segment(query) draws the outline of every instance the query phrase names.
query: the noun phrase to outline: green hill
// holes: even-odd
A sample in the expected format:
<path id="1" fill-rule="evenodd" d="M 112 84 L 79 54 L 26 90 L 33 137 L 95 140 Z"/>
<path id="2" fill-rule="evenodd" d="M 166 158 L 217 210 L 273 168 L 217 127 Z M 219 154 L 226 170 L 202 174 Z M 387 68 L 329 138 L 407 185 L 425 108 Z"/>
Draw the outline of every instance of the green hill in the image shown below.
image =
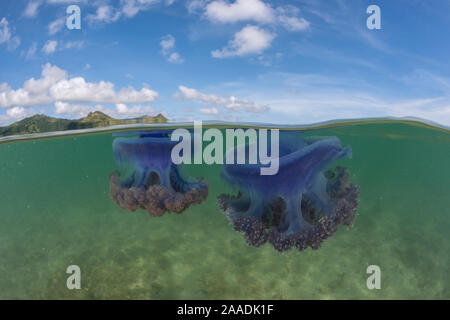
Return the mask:
<path id="1" fill-rule="evenodd" d="M 151 123 L 166 123 L 167 119 L 163 115 L 159 114 L 153 117 L 149 116 L 145 116 L 129 119 L 115 119 L 99 111 L 89 113 L 86 117 L 76 120 L 63 119 L 51 117 L 44 115 L 36 115 L 19 121 L 5 127 L 0 127 L 0 136 L 18 135 L 25 134 L 47 132 L 93 128 L 124 124 Z"/>

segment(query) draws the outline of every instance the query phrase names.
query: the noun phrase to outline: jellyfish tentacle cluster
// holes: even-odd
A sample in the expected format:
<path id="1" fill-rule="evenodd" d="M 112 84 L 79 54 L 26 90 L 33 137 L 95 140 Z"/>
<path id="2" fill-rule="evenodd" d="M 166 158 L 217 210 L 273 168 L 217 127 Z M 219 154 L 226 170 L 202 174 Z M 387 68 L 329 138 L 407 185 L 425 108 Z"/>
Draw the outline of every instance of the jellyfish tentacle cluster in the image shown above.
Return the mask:
<path id="1" fill-rule="evenodd" d="M 156 130 L 128 133 L 115 138 L 113 145 L 113 150 L 117 164 L 124 168 L 131 167 L 132 173 L 122 180 L 119 172 L 115 171 L 110 174 L 110 195 L 117 205 L 126 210 L 133 212 L 140 208 L 148 211 L 149 215 L 156 217 L 162 216 L 165 212 L 180 213 L 193 204 L 199 204 L 207 198 L 209 186 L 203 179 L 186 178 L 182 173 L 179 165 L 175 165 L 171 160 L 171 150 L 177 142 L 170 139 L 171 130 Z"/>
<path id="2" fill-rule="evenodd" d="M 222 177 L 230 184 L 238 189 L 237 195 L 221 194 L 218 198 L 219 206 L 227 215 L 236 231 L 243 233 L 248 244 L 257 247 L 269 242 L 277 251 L 284 252 L 293 248 L 301 251 L 307 248 L 318 249 L 323 241 L 335 233 L 339 224 L 350 226 L 354 220 L 358 204 L 359 187 L 349 181 L 349 174 L 345 167 L 339 166 L 333 169 L 327 169 L 337 160 L 351 156 L 351 149 L 342 147 L 338 138 L 332 137 L 302 139 L 298 132 L 290 133 L 280 131 L 279 152 L 279 172 L 274 175 L 260 175 L 261 164 L 225 164 L 222 168 Z"/>

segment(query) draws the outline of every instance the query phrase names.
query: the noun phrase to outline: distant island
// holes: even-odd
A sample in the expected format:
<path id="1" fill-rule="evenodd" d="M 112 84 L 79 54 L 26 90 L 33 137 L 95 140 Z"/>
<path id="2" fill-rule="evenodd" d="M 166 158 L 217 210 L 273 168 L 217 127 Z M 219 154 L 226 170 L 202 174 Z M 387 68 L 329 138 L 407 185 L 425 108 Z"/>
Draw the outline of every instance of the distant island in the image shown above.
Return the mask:
<path id="1" fill-rule="evenodd" d="M 73 120 L 50 117 L 42 114 L 29 117 L 5 127 L 0 127 L 0 137 L 4 136 L 17 135 L 36 133 L 50 132 L 81 129 L 85 129 L 125 124 L 140 124 L 163 123 L 167 123 L 168 119 L 161 114 L 154 116 L 144 116 L 128 119 L 115 119 L 99 111 L 89 113 L 86 117 L 77 120 Z"/>

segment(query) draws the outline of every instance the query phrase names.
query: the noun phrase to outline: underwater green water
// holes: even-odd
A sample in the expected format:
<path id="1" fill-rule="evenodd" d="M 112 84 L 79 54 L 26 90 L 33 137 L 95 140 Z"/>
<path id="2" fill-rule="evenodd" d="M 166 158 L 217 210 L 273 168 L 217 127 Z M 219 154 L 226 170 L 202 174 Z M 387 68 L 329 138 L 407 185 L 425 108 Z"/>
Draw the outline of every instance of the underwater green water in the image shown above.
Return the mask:
<path id="1" fill-rule="evenodd" d="M 190 166 L 189 172 L 210 182 L 210 195 L 204 203 L 191 207 L 180 215 L 166 214 L 159 218 L 152 218 L 143 210 L 132 213 L 122 210 L 109 197 L 108 174 L 117 168 L 113 158 L 111 133 L 11 143 L 0 145 L 0 299 L 323 299 L 450 299 L 450 132 L 398 122 L 352 125 L 308 132 L 304 135 L 338 136 L 344 145 L 351 145 L 354 159 L 340 161 L 352 174 L 351 180 L 360 186 L 359 214 L 352 228 L 342 227 L 316 251 L 309 249 L 301 253 L 294 250 L 284 254 L 278 253 L 268 244 L 261 248 L 247 246 L 241 233 L 236 233 L 217 205 L 216 195 L 230 190 L 220 179 L 218 166 Z M 366 267 L 377 264 L 381 269 L 381 290 L 369 290 L 366 286 Z M 81 268 L 81 290 L 68 290 L 66 268 L 73 263 Z"/>

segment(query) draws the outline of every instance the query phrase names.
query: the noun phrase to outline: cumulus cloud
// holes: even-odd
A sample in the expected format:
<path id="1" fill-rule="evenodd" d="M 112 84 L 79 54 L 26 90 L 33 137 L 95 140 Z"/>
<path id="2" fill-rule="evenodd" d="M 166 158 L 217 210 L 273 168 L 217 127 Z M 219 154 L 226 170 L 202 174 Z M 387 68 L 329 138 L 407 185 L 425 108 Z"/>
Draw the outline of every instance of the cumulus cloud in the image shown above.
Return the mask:
<path id="1" fill-rule="evenodd" d="M 25 55 L 25 57 L 27 60 L 33 58 L 37 50 L 37 43 L 35 42 L 33 42 L 27 51 Z"/>
<path id="2" fill-rule="evenodd" d="M 208 106 L 220 106 L 233 111 L 239 111 L 254 112 L 254 113 L 267 111 L 269 108 L 265 105 L 261 105 L 249 100 L 238 99 L 234 96 L 230 96 L 226 98 L 213 94 L 207 94 L 200 92 L 195 89 L 183 86 L 179 86 L 179 92 L 175 95 L 179 100 L 192 101 L 200 101 L 203 105 Z M 206 109 L 203 109 L 204 114 Z"/>
<path id="3" fill-rule="evenodd" d="M 155 110 L 150 106 L 135 105 L 131 107 L 129 107 L 125 104 L 116 104 L 116 114 L 120 116 L 133 117 L 135 117 L 143 115 L 150 115 L 155 113 Z"/>
<path id="4" fill-rule="evenodd" d="M 215 50 L 211 52 L 213 58 L 223 58 L 237 56 L 245 56 L 253 54 L 259 54 L 270 47 L 272 41 L 275 37 L 275 34 L 262 29 L 257 26 L 248 25 L 241 30 L 235 33 L 234 38 L 230 40 L 226 47 L 219 50 Z"/>
<path id="5" fill-rule="evenodd" d="M 308 29 L 310 25 L 310 23 L 306 20 L 304 18 L 300 18 L 293 16 L 283 15 L 279 15 L 278 19 L 283 26 L 290 31 L 303 31 Z"/>
<path id="6" fill-rule="evenodd" d="M 204 7 L 204 16 L 210 21 L 214 23 L 234 23 L 244 21 L 250 21 L 262 24 L 267 24 L 280 25 L 290 31 L 303 31 L 309 28 L 310 23 L 306 19 L 298 17 L 300 11 L 297 7 L 290 5 L 276 7 L 275 9 L 261 0 L 237 0 L 232 3 L 222 0 L 213 1 L 207 4 L 201 0 L 194 0 L 189 3 L 188 9 L 192 12 L 198 11 L 198 7 Z"/>
<path id="7" fill-rule="evenodd" d="M 153 4 L 160 2 L 160 0 L 120 0 L 120 5 L 116 7 L 111 5 L 103 4 L 98 7 L 95 14 L 89 14 L 87 17 L 88 22 L 93 23 L 110 23 L 118 21 L 122 17 L 128 18 L 132 18 L 140 12 L 149 10 Z M 165 4 L 170 6 L 174 1 L 166 1 Z"/>
<path id="8" fill-rule="evenodd" d="M 62 17 L 57 19 L 56 20 L 51 22 L 48 26 L 48 31 L 49 35 L 53 35 L 57 33 L 63 29 L 65 23 L 65 19 L 66 18 Z"/>
<path id="9" fill-rule="evenodd" d="M 177 52 L 174 52 L 170 54 L 168 58 L 168 61 L 172 63 L 176 63 L 179 64 L 184 62 L 184 59 L 182 58 L 181 57 Z"/>
<path id="10" fill-rule="evenodd" d="M 186 5 L 187 8 L 189 13 L 197 13 L 204 9 L 205 5 L 207 2 L 207 0 L 190 0 L 192 1 L 188 1 Z"/>
<path id="11" fill-rule="evenodd" d="M 109 5 L 104 5 L 98 7 L 95 14 L 91 14 L 87 15 L 87 18 L 88 22 L 93 23 L 109 23 L 117 21 L 120 17 L 121 16 L 121 12 Z"/>
<path id="12" fill-rule="evenodd" d="M 125 104 L 116 104 L 114 109 L 107 108 L 100 104 L 95 105 L 91 105 L 72 103 L 58 101 L 54 103 L 54 110 L 55 114 L 68 116 L 72 117 L 79 118 L 87 116 L 91 112 L 100 111 L 113 117 L 118 118 L 124 118 L 137 117 L 145 115 L 153 115 L 157 112 L 150 106 L 135 105 L 130 107 Z"/>
<path id="13" fill-rule="evenodd" d="M 161 53 L 164 55 L 168 55 L 167 54 L 174 49 L 175 45 L 175 39 L 171 34 L 164 36 L 160 42 L 161 49 Z"/>
<path id="14" fill-rule="evenodd" d="M 6 44 L 8 50 L 15 50 L 20 44 L 20 39 L 18 36 L 14 36 L 12 31 L 9 26 L 9 24 L 6 18 L 2 18 L 0 21 L 0 45 L 5 44 Z"/>
<path id="15" fill-rule="evenodd" d="M 29 108 L 20 107 L 19 106 L 17 107 L 8 108 L 5 114 L 0 114 L 0 124 L 5 124 L 17 121 L 19 121 L 25 118 L 33 115 L 36 113 L 33 109 Z"/>
<path id="16" fill-rule="evenodd" d="M 199 109 L 199 112 L 206 115 L 217 115 L 219 114 L 219 110 L 217 108 L 213 107 L 211 108 L 203 108 Z"/>
<path id="17" fill-rule="evenodd" d="M 160 42 L 161 50 L 161 54 L 166 57 L 169 62 L 174 63 L 181 63 L 185 60 L 180 56 L 180 54 L 174 51 L 175 49 L 175 39 L 170 33 L 162 38 Z"/>
<path id="18" fill-rule="evenodd" d="M 23 107 L 15 107 L 7 109 L 6 114 L 6 115 L 12 119 L 19 120 L 29 116 L 35 113 L 33 110 L 26 109 Z"/>
<path id="19" fill-rule="evenodd" d="M 58 42 L 54 40 L 48 40 L 44 45 L 42 49 L 42 52 L 47 55 L 53 54 L 56 50 L 58 45 Z"/>
<path id="20" fill-rule="evenodd" d="M 303 18 L 298 18 L 300 11 L 297 7 L 291 5 L 287 5 L 285 6 L 281 6 L 276 8 L 276 17 L 277 22 L 289 31 L 304 31 L 310 28 L 310 22 Z"/>
<path id="21" fill-rule="evenodd" d="M 8 22 L 5 17 L 0 20 L 0 43 L 4 43 L 10 40 L 11 38 L 11 34 L 9 29 Z"/>
<path id="22" fill-rule="evenodd" d="M 84 47 L 85 43 L 84 41 L 67 41 L 62 47 L 65 49 L 80 49 Z"/>
<path id="23" fill-rule="evenodd" d="M 86 105 L 80 104 L 71 104 L 66 102 L 58 101 L 54 103 L 54 112 L 59 115 L 68 115 L 78 117 L 83 117 L 90 113 L 90 112 L 97 111 L 103 111 L 103 106 L 94 106 L 94 107 Z"/>
<path id="24" fill-rule="evenodd" d="M 32 78 L 26 81 L 21 89 L 14 90 L 6 83 L 0 84 L 0 107 L 4 107 L 6 108 L 18 106 L 24 106 L 45 105 L 51 103 L 53 99 L 47 94 L 50 87 L 68 76 L 64 70 L 59 69 L 58 67 L 48 64 L 43 67 L 42 78 L 35 80 L 37 79 Z"/>
<path id="25" fill-rule="evenodd" d="M 41 51 L 46 55 L 50 55 L 57 51 L 67 50 L 74 49 L 79 49 L 83 48 L 85 44 L 84 41 L 76 41 L 60 42 L 53 40 L 48 40 L 44 45 Z"/>
<path id="26" fill-rule="evenodd" d="M 117 92 L 114 89 L 114 83 L 101 81 L 97 83 L 92 83 L 86 82 L 84 78 L 80 77 L 76 77 L 74 78 L 61 80 L 52 86 L 49 90 L 52 97 L 57 100 L 85 102 L 112 103 L 127 103 L 150 102 L 154 101 L 157 96 L 156 92 L 148 88 L 143 88 L 139 91 L 137 91 L 132 88 L 123 88 Z"/>
<path id="27" fill-rule="evenodd" d="M 70 4 L 77 3 L 84 3 L 88 1 L 86 0 L 46 0 L 47 3 L 54 4 L 63 4 L 72 3 Z"/>
<path id="28" fill-rule="evenodd" d="M 45 105 L 57 102 L 113 103 L 111 104 L 131 103 L 144 103 L 153 102 L 158 96 L 157 92 L 145 87 L 140 90 L 136 90 L 131 87 L 121 89 L 116 91 L 113 83 L 104 81 L 96 82 L 87 82 L 83 77 L 69 77 L 66 71 L 59 68 L 48 63 L 43 68 L 41 78 L 37 79 L 31 78 L 24 83 L 23 87 L 16 90 L 12 89 L 7 83 L 0 84 L 0 107 L 8 108 L 18 106 L 26 106 Z"/>
<path id="29" fill-rule="evenodd" d="M 37 15 L 39 6 L 42 4 L 42 0 L 33 0 L 29 1 L 23 13 L 23 16 L 29 18 L 37 17 L 35 16 Z"/>
<path id="30" fill-rule="evenodd" d="M 232 23 L 240 21 L 253 21 L 261 23 L 269 23 L 275 21 L 274 11 L 269 5 L 260 0 L 236 0 L 233 4 L 222 0 L 213 1 L 206 6 L 205 11 L 205 15 L 211 22 L 228 23 Z"/>
<path id="31" fill-rule="evenodd" d="M 127 17 L 132 17 L 139 13 L 141 11 L 148 10 L 150 6 L 151 5 L 155 3 L 159 2 L 159 0 L 121 0 L 122 8 L 121 10 L 123 14 Z"/>
<path id="32" fill-rule="evenodd" d="M 399 100 L 382 97 L 373 96 L 356 92 L 350 92 L 346 91 L 342 93 L 329 93 L 325 94 L 316 92 L 310 93 L 304 95 L 298 94 L 294 97 L 288 97 L 278 96 L 275 98 L 266 97 L 273 111 L 276 112 L 278 117 L 286 119 L 286 123 L 315 123 L 328 120 L 377 117 L 416 117 L 431 120 L 441 124 L 450 125 L 450 97 L 445 97 L 414 99 L 407 99 Z"/>

